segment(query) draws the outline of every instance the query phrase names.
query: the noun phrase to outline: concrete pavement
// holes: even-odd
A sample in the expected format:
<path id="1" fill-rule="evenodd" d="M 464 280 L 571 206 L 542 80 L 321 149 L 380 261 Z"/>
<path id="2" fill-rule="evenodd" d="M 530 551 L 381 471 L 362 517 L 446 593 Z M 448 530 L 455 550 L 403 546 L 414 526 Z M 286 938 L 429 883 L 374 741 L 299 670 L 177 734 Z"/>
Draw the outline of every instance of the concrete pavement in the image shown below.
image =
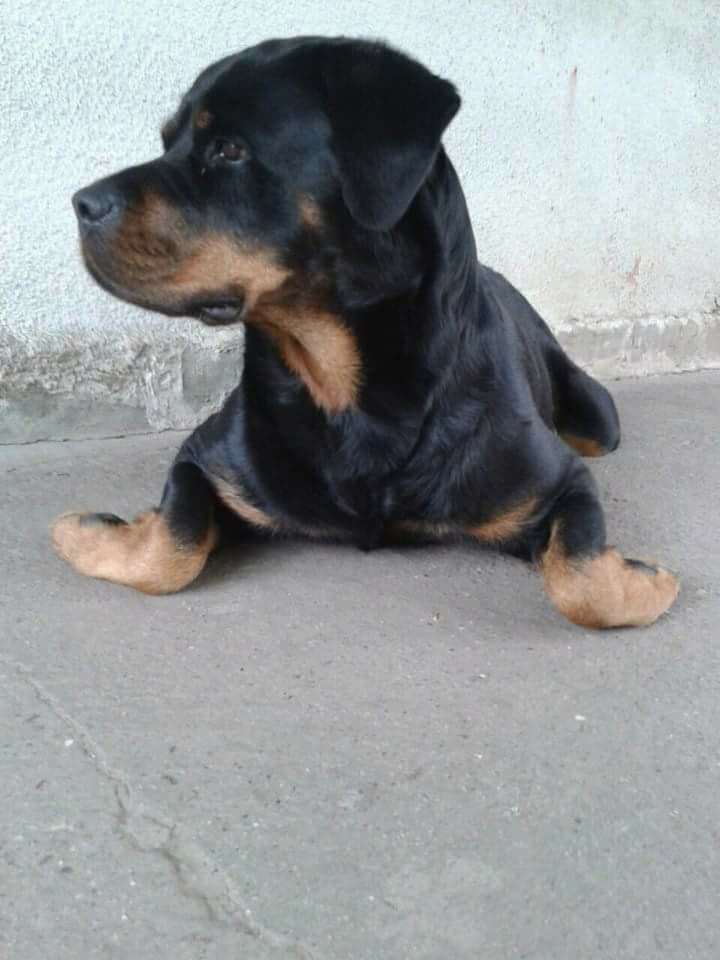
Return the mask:
<path id="1" fill-rule="evenodd" d="M 467 546 L 395 549 L 365 555 L 352 548 L 300 543 L 259 545 L 218 556 L 192 589 L 173 597 L 151 598 L 75 575 L 49 552 L 46 524 L 65 508 L 99 509 L 128 515 L 156 502 L 179 434 L 0 448 L 0 513 L 3 535 L 0 586 L 0 957 L 9 960 L 288 960 L 595 960 L 715 960 L 720 954 L 720 549 L 718 545 L 720 373 L 706 373 L 613 384 L 625 430 L 621 451 L 593 465 L 607 506 L 611 539 L 632 556 L 658 559 L 682 576 L 682 594 L 671 614 L 649 630 L 592 633 L 563 622 L 545 601 L 538 576 L 521 563 Z"/>

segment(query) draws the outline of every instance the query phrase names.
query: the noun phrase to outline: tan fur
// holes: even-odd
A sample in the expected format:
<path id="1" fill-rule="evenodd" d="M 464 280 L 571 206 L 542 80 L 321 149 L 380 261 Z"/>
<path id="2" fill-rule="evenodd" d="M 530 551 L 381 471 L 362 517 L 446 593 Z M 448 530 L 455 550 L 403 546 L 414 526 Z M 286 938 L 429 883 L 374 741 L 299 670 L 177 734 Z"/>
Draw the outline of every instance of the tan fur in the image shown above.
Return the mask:
<path id="1" fill-rule="evenodd" d="M 131 524 L 95 523 L 83 526 L 80 522 L 81 513 L 67 513 L 57 518 L 50 529 L 55 551 L 79 573 L 125 585 L 147 594 L 162 594 L 178 592 L 198 576 L 217 541 L 217 530 L 213 527 L 202 544 L 187 546 L 178 544 L 173 538 L 162 515 L 156 511 L 139 515 Z"/>
<path id="2" fill-rule="evenodd" d="M 251 525 L 265 529 L 272 530 L 277 528 L 276 522 L 262 510 L 250 503 L 237 482 L 231 483 L 219 475 L 211 473 L 208 475 L 219 498 L 229 509 Z"/>
<path id="3" fill-rule="evenodd" d="M 258 311 L 258 318 L 249 318 L 265 328 L 275 343 L 285 363 L 303 382 L 317 405 L 329 412 L 338 412 L 356 406 L 361 378 L 361 358 L 355 338 L 334 314 L 310 307 L 272 305 Z"/>
<path id="4" fill-rule="evenodd" d="M 204 109 L 200 109 L 193 115 L 193 126 L 199 130 L 208 130 L 214 121 L 213 115 L 208 111 Z"/>
<path id="5" fill-rule="evenodd" d="M 578 452 L 581 456 L 590 458 L 601 457 L 607 454 L 609 451 L 595 440 L 567 433 L 563 433 L 560 438 L 569 446 Z"/>
<path id="6" fill-rule="evenodd" d="M 319 228 L 322 224 L 322 215 L 320 210 L 316 203 L 309 196 L 302 194 L 298 200 L 298 210 L 301 222 L 313 229 Z"/>
<path id="7" fill-rule="evenodd" d="M 231 510 L 251 525 L 271 532 L 291 536 L 300 536 L 318 540 L 347 540 L 352 537 L 347 531 L 326 527 L 308 525 L 286 518 L 280 519 L 272 517 L 248 501 L 247 496 L 236 480 L 230 482 L 215 472 L 210 471 L 208 476 L 220 500 Z"/>
<path id="8" fill-rule="evenodd" d="M 519 503 L 502 513 L 483 523 L 469 527 L 467 532 L 474 538 L 487 543 L 502 543 L 520 534 L 537 506 L 537 498 L 532 497 Z"/>
<path id="9" fill-rule="evenodd" d="M 144 247 L 151 258 L 156 260 L 174 256 L 180 251 L 185 241 L 186 223 L 179 212 L 154 193 L 145 193 L 137 206 L 132 207 L 125 215 L 120 236 L 121 251 L 123 238 L 134 253 L 141 253 Z"/>
<path id="10" fill-rule="evenodd" d="M 557 522 L 553 528 L 549 544 L 541 564 L 547 594 L 553 604 L 572 622 L 586 627 L 599 628 L 650 625 L 674 603 L 679 591 L 679 583 L 671 573 L 663 569 L 651 574 L 626 564 L 621 554 L 615 548 L 607 548 L 596 556 L 580 560 L 569 559 L 564 553 Z"/>
<path id="11" fill-rule="evenodd" d="M 172 309 L 190 299 L 212 296 L 243 296 L 247 310 L 252 310 L 260 298 L 279 290 L 290 277 L 292 272 L 280 265 L 275 253 L 258 245 L 244 245 L 229 234 L 217 233 L 194 234 L 177 210 L 156 194 L 148 193 L 126 212 L 113 244 L 111 281 L 135 299 Z M 108 271 L 94 260 L 91 249 L 83 251 L 91 266 L 103 276 Z"/>
<path id="12" fill-rule="evenodd" d="M 451 524 L 426 521 L 413 521 L 403 521 L 393 526 L 391 532 L 392 537 L 403 539 L 407 538 L 408 542 L 414 542 L 419 538 L 433 540 L 442 540 L 458 533 L 457 527 Z"/>
<path id="13" fill-rule="evenodd" d="M 234 291 L 244 296 L 247 313 L 251 312 L 262 297 L 277 291 L 291 276 L 290 271 L 280 266 L 272 251 L 255 248 L 244 248 L 229 236 L 209 234 L 199 240 L 179 266 L 168 278 L 167 285 L 173 296 L 182 299 L 208 293 Z"/>
<path id="14" fill-rule="evenodd" d="M 113 281 L 129 292 L 133 298 L 172 309 L 189 301 L 215 296 L 242 296 L 245 306 L 244 322 L 264 328 L 275 344 L 285 364 L 302 380 L 317 405 L 328 412 L 338 412 L 356 405 L 361 379 L 361 360 L 357 341 L 336 315 L 312 301 L 307 286 L 280 263 L 274 250 L 244 245 L 229 234 L 209 233 L 193 237 L 181 215 L 157 195 L 149 194 L 126 214 L 113 249 Z M 316 224 L 319 213 L 305 197 L 301 202 L 301 215 Z M 314 298 L 322 303 L 322 295 Z"/>

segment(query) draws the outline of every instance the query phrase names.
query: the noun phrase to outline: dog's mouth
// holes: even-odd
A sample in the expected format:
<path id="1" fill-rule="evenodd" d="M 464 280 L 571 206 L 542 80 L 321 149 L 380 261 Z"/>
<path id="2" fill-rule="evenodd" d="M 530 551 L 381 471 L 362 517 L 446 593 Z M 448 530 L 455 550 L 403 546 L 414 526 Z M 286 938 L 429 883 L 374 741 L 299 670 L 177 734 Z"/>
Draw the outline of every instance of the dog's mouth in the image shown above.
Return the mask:
<path id="1" fill-rule="evenodd" d="M 208 326 L 226 326 L 243 321 L 246 310 L 246 298 L 240 290 L 234 290 L 230 293 L 215 296 L 211 294 L 197 295 L 189 299 L 176 299 L 171 288 L 163 289 L 162 279 L 157 287 L 146 279 L 140 284 L 130 284 L 126 277 L 124 282 L 120 282 L 114 275 L 116 271 L 106 262 L 100 263 L 96 254 L 83 243 L 82 250 L 85 263 L 91 275 L 100 286 L 118 298 L 149 310 L 171 316 L 186 316 L 198 319 Z"/>

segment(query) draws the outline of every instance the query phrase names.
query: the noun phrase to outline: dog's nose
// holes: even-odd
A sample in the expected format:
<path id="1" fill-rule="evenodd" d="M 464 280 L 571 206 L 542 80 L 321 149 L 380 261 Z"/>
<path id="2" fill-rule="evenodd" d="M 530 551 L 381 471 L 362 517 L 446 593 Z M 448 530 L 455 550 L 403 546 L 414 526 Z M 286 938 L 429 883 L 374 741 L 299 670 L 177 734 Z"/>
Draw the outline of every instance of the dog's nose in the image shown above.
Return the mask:
<path id="1" fill-rule="evenodd" d="M 107 219 L 119 206 L 117 194 L 106 184 L 100 183 L 81 189 L 73 196 L 72 201 L 78 220 L 82 223 L 88 225 L 97 224 Z"/>

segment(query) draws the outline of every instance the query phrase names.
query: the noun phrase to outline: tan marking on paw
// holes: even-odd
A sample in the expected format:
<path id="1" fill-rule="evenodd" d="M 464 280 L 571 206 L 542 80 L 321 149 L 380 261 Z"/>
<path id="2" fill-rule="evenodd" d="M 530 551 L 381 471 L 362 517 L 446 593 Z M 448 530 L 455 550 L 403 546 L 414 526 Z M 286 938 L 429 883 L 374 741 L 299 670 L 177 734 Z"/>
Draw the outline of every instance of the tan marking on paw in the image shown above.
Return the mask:
<path id="1" fill-rule="evenodd" d="M 51 526 L 52 541 L 57 554 L 81 574 L 125 585 L 147 594 L 163 594 L 177 592 L 198 576 L 217 541 L 217 532 L 214 525 L 201 545 L 185 545 L 177 543 L 170 531 L 162 514 L 156 511 L 139 515 L 132 523 L 117 524 L 104 522 L 81 524 L 81 519 L 92 514 L 67 513 L 57 518 Z"/>
<path id="2" fill-rule="evenodd" d="M 615 548 L 607 548 L 598 555 L 584 559 L 571 559 L 564 553 L 557 523 L 553 528 L 548 548 L 541 562 L 546 592 L 552 603 L 571 621 L 582 626 L 594 628 L 607 628 L 627 626 L 643 626 L 651 624 L 673 604 L 679 593 L 679 583 L 672 573 L 661 568 L 653 574 L 627 564 L 621 554 Z"/>

